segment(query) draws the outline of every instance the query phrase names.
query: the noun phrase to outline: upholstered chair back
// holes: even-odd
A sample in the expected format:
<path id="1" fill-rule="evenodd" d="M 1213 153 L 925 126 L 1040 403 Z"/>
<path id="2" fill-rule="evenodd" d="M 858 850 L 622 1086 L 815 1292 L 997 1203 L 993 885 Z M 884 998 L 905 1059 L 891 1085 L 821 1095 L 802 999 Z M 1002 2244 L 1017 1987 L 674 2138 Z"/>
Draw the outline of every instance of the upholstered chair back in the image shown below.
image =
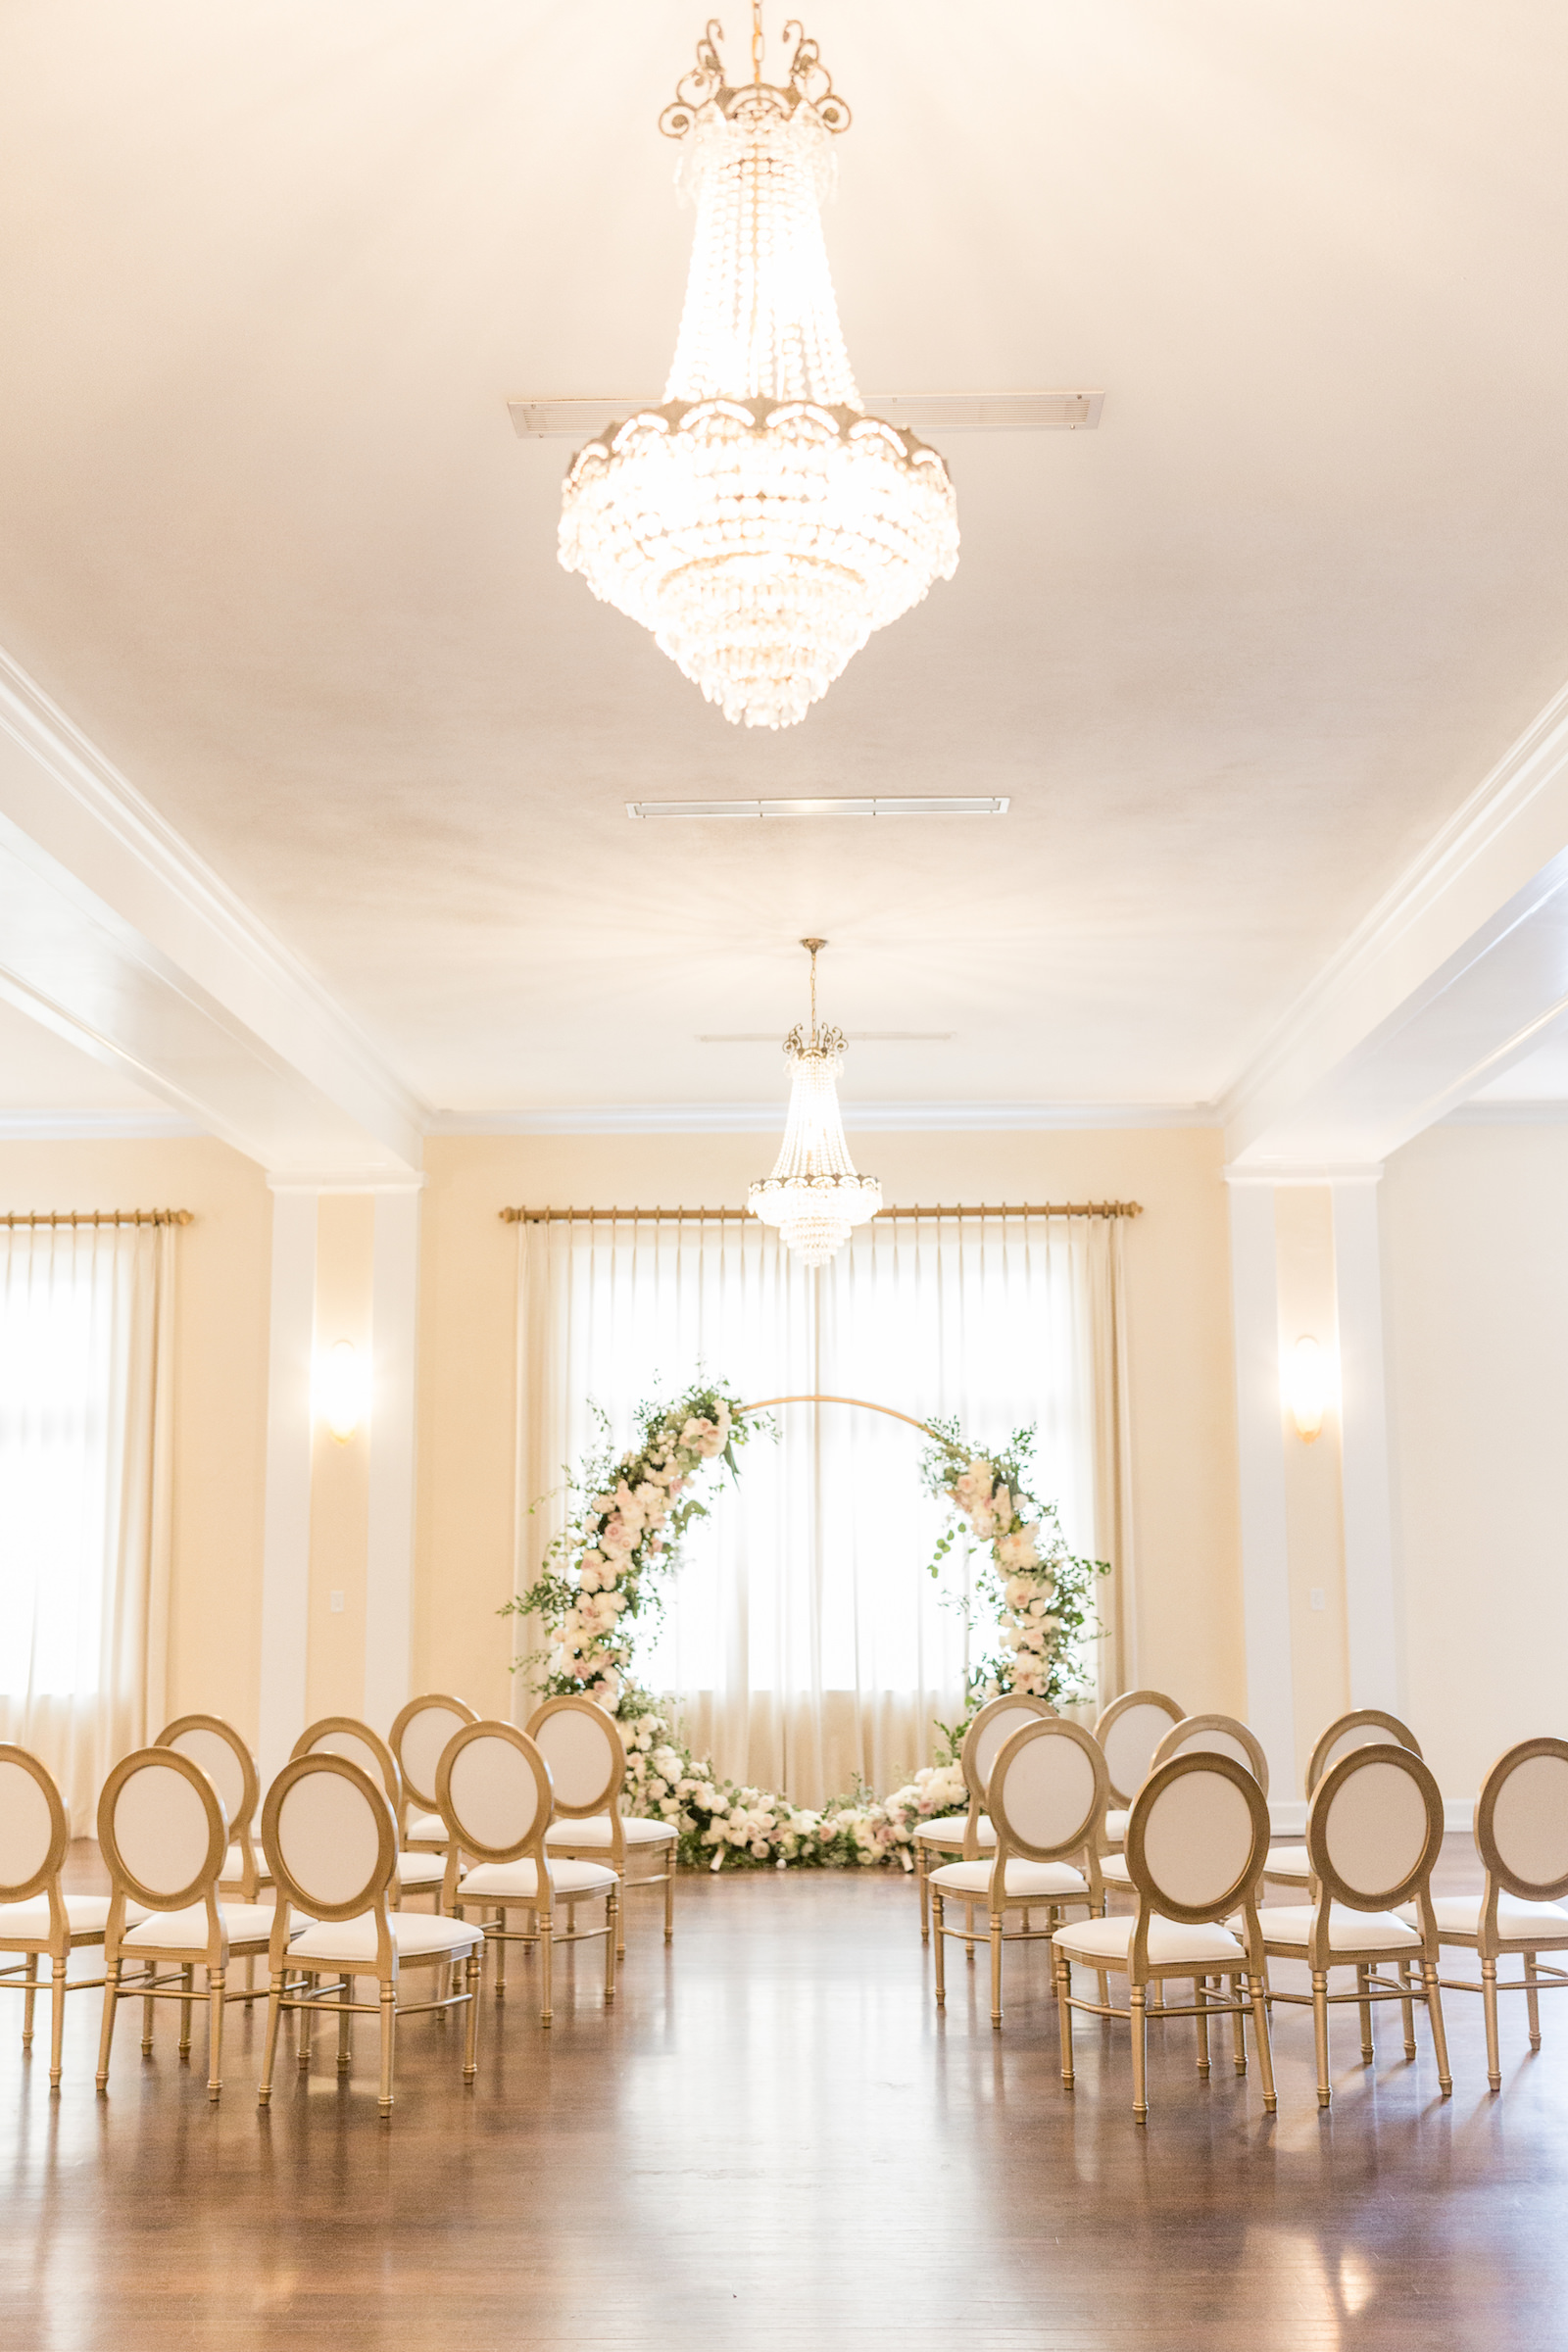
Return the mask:
<path id="1" fill-rule="evenodd" d="M 1254 1774 L 1229 1756 L 1201 1750 L 1174 1757 L 1151 1772 L 1133 1801 L 1125 1854 L 1132 1883 L 1153 1912 L 1177 1922 L 1204 1922 L 1224 1916 L 1235 1904 L 1250 1901 L 1266 1859 L 1270 1830 L 1266 1801 Z"/>
<path id="2" fill-rule="evenodd" d="M 1434 1777 L 1420 1757 L 1401 1744 L 1357 1745 L 1332 1765 L 1317 1786 L 1309 1802 L 1306 1840 L 1311 1867 L 1328 1899 L 1366 1912 L 1383 1912 L 1413 1896 L 1427 1898 L 1429 1876 L 1443 1845 L 1444 1806 Z"/>
<path id="3" fill-rule="evenodd" d="M 60 1871 L 69 1841 L 69 1824 L 61 1794 L 46 1767 L 22 1747 L 0 1742 L 0 1904 L 20 1903 L 45 1890 Z"/>
<path id="4" fill-rule="evenodd" d="M 1038 1861 L 1055 1860 L 1094 1844 L 1106 1798 L 1106 1773 L 1102 1753 L 1091 1734 L 1069 1721 L 1052 1716 L 1027 1721 L 1009 1737 L 991 1772 L 987 1804 L 997 1832 L 999 1858 L 1004 1849 Z"/>
<path id="5" fill-rule="evenodd" d="M 193 1714 L 172 1721 L 160 1732 L 154 1744 L 183 1754 L 202 1769 L 220 1794 L 233 1838 L 250 1828 L 260 1793 L 256 1764 L 244 1740 L 230 1725 L 216 1716 Z"/>
<path id="6" fill-rule="evenodd" d="M 1045 1699 L 1021 1694 L 1007 1694 L 986 1703 L 969 1723 L 960 1751 L 960 1764 L 969 1794 L 976 1807 L 986 1808 L 989 1783 L 1000 1752 L 1013 1736 L 1030 1723 L 1054 1716 L 1054 1711 Z"/>
<path id="7" fill-rule="evenodd" d="M 535 1741 L 549 1769 L 557 1817 L 576 1818 L 610 1812 L 618 1798 L 625 1773 L 625 1751 L 617 1726 L 608 1712 L 592 1700 L 577 1696 L 562 1696 L 546 1701 L 528 1721 L 527 1736 Z"/>
<path id="8" fill-rule="evenodd" d="M 1183 1710 L 1174 1700 L 1155 1690 L 1146 1690 L 1126 1693 L 1111 1702 L 1101 1714 L 1094 1729 L 1106 1759 L 1110 1802 L 1126 1807 L 1150 1771 L 1155 1747 L 1171 1727 L 1183 1719 Z"/>
<path id="9" fill-rule="evenodd" d="M 1379 1709 L 1360 1709 L 1338 1718 L 1320 1735 L 1308 1763 L 1306 1782 L 1308 1797 L 1331 1766 L 1359 1747 L 1394 1742 L 1418 1756 L 1422 1753 L 1419 1741 L 1406 1725 L 1391 1714 Z"/>
<path id="10" fill-rule="evenodd" d="M 326 1717 L 310 1726 L 293 1744 L 291 1760 L 314 1754 L 334 1755 L 353 1763 L 381 1787 L 396 1815 L 401 1815 L 403 1792 L 401 1772 L 389 1745 L 368 1725 L 354 1718 Z"/>
<path id="11" fill-rule="evenodd" d="M 391 1728 L 389 1743 L 398 1764 L 406 1796 L 424 1811 L 437 1810 L 436 1770 L 445 1747 L 459 1730 L 479 1720 L 475 1710 L 462 1699 L 445 1693 L 428 1693 L 410 1700 L 397 1716 Z"/>
<path id="12" fill-rule="evenodd" d="M 218 1790 L 201 1767 L 177 1751 L 156 1745 L 133 1752 L 115 1766 L 105 1785 L 98 1807 L 98 1840 L 117 1894 L 123 1893 L 159 1912 L 182 1910 L 205 1899 L 217 1886 L 229 1843 L 227 1816 Z"/>
<path id="13" fill-rule="evenodd" d="M 1255 1735 L 1241 1721 L 1223 1714 L 1209 1713 L 1187 1717 L 1169 1730 L 1155 1747 L 1151 1764 L 1152 1770 L 1183 1753 L 1214 1753 L 1227 1755 L 1253 1774 L 1266 1797 L 1269 1786 L 1267 1757 Z"/>
<path id="14" fill-rule="evenodd" d="M 395 1817 L 379 1778 L 340 1753 L 322 1749 L 295 1757 L 282 1770 L 269 1790 L 263 1812 L 263 1842 L 270 1869 L 288 1901 L 314 1919 L 328 1920 L 354 1919 L 373 1907 L 386 1890 L 395 1871 L 398 1843 Z"/>
<path id="15" fill-rule="evenodd" d="M 461 1850 L 483 1862 L 508 1862 L 540 1848 L 553 1812 L 552 1773 L 538 1744 L 528 1735 L 502 1721 L 479 1721 L 460 1729 L 444 1750 L 436 1773 L 439 1807 Z"/>
<path id="16" fill-rule="evenodd" d="M 1568 1893 L 1568 1740 L 1543 1736 L 1512 1746 L 1490 1770 L 1477 1804 L 1475 1839 L 1491 1878 L 1505 1891 L 1525 1901 L 1553 1901 Z"/>

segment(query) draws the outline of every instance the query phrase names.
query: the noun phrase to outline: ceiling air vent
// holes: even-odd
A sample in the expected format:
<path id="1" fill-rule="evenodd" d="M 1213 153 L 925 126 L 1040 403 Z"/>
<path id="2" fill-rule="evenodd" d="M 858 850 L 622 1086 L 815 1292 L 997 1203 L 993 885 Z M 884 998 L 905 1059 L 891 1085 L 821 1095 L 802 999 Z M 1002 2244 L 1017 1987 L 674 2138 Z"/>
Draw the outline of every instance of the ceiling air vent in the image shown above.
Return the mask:
<path id="1" fill-rule="evenodd" d="M 1008 797 L 927 797 L 909 798 L 808 798 L 764 800 L 642 801 L 625 803 L 628 816 L 634 819 L 701 818 L 743 819 L 820 817 L 1004 816 L 1010 805 Z"/>

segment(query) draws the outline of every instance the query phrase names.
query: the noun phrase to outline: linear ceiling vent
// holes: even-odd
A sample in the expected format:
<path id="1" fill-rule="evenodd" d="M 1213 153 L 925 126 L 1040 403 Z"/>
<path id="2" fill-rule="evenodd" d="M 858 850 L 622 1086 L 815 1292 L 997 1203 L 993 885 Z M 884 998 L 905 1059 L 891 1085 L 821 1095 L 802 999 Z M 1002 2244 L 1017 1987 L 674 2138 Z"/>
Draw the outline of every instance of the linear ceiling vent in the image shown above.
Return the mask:
<path id="1" fill-rule="evenodd" d="M 1009 810 L 1008 797 L 918 797 L 914 798 L 813 798 L 763 800 L 646 801 L 625 803 L 628 816 L 634 819 L 676 818 L 778 818 L 827 816 L 838 817 L 1002 816 Z"/>
<path id="2" fill-rule="evenodd" d="M 917 1032 L 909 1031 L 855 1032 L 846 1032 L 848 1044 L 878 1043 L 920 1044 L 953 1042 L 956 1032 Z M 784 1041 L 777 1032 L 761 1033 L 699 1033 L 695 1042 L 719 1045 L 764 1045 L 779 1049 Z"/>
<path id="3" fill-rule="evenodd" d="M 867 411 L 912 432 L 1079 430 L 1099 428 L 1105 393 L 1099 389 L 994 393 L 871 393 L 864 396 Z M 647 393 L 583 397 L 515 397 L 507 402 L 517 437 L 586 440 L 598 434 L 608 422 L 662 406 L 659 396 Z"/>

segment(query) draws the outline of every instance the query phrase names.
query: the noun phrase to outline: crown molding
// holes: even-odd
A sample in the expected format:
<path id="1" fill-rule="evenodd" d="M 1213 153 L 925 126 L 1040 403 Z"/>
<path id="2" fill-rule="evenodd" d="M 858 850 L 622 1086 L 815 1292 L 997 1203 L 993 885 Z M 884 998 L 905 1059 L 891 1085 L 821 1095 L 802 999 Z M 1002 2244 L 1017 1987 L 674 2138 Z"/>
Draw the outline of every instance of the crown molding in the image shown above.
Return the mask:
<path id="1" fill-rule="evenodd" d="M 416 1194 L 424 1189 L 428 1180 L 424 1172 L 416 1171 L 404 1175 L 388 1175 L 384 1169 L 368 1169 L 360 1172 L 334 1169 L 318 1173 L 269 1172 L 266 1179 L 268 1189 L 275 1194 L 344 1195 L 376 1194 L 402 1195 Z"/>
<path id="2" fill-rule="evenodd" d="M 0 1109 L 0 1142 L 101 1141 L 199 1138 L 208 1131 L 176 1111 L 149 1109 L 42 1108 Z"/>
<path id="3" fill-rule="evenodd" d="M 1543 1098 L 1502 1100 L 1473 1099 L 1447 1112 L 1441 1124 L 1447 1126 L 1555 1126 L 1568 1124 L 1568 1100 Z"/>
<path id="4" fill-rule="evenodd" d="M 392 1072 L 368 1037 L 303 962 L 255 914 L 9 655 L 0 648 L 0 806 L 13 860 L 31 869 L 39 884 L 120 953 L 227 1032 L 240 1052 L 271 1065 L 272 1078 L 314 1090 L 332 1130 L 351 1122 L 405 1164 L 416 1164 L 426 1105 Z M 105 1061 L 121 1060 L 144 1079 L 149 1067 L 115 1036 L 95 1029 L 77 1040 Z M 62 995 L 20 972 L 23 988 L 49 1005 L 64 1035 L 83 1024 Z M 296 1126 L 306 1106 L 297 1100 L 289 1108 Z"/>
<path id="5" fill-rule="evenodd" d="M 1384 1030 L 1387 1038 L 1436 1002 L 1478 957 L 1539 915 L 1564 882 L 1560 859 L 1568 836 L 1568 685 L 1555 694 L 1293 1003 L 1221 1100 L 1232 1156 L 1265 1148 L 1270 1128 L 1290 1126 L 1294 1141 L 1282 1156 L 1303 1158 L 1296 1112 L 1312 1095 L 1331 1095 L 1336 1074 Z M 1527 1045 L 1511 1028 L 1490 1055 L 1454 1074 L 1454 1088 L 1482 1086 Z M 1451 1108 L 1439 1089 L 1415 1105 L 1414 1133 Z M 1386 1151 L 1408 1137 L 1396 1131 L 1379 1143 Z M 1333 1105 L 1325 1101 L 1322 1126 L 1333 1128 Z M 1550 1016 L 1542 1006 L 1531 1026 Z"/>
<path id="6" fill-rule="evenodd" d="M 1225 1183 L 1234 1187 L 1261 1186 L 1282 1187 L 1326 1187 L 1349 1185 L 1377 1185 L 1385 1173 L 1383 1163 L 1351 1163 L 1309 1166 L 1283 1162 L 1276 1167 L 1265 1163 L 1253 1165 L 1227 1165 L 1222 1171 Z"/>
<path id="7" fill-rule="evenodd" d="M 1220 1122 L 1212 1105 L 971 1102 L 859 1102 L 846 1101 L 840 1102 L 845 1130 L 861 1133 L 1060 1131 L 1214 1127 Z M 443 1137 L 691 1133 L 778 1133 L 788 1110 L 784 1099 L 760 1102 L 638 1104 L 560 1106 L 474 1113 L 436 1112 L 427 1123 L 426 1134 Z"/>

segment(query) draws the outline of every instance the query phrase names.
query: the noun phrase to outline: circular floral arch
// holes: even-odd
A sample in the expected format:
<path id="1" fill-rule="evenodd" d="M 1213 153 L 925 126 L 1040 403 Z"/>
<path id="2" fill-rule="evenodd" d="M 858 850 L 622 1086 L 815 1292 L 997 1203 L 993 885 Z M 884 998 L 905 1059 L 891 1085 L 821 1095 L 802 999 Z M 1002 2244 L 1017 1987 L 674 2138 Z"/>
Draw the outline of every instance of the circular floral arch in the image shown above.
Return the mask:
<path id="1" fill-rule="evenodd" d="M 788 1396 L 744 1404 L 720 1383 L 699 1381 L 674 1399 L 638 1406 L 638 1444 L 617 1457 L 610 1448 L 608 1422 L 599 1415 L 605 1443 L 567 1482 L 568 1516 L 547 1548 L 540 1576 L 500 1612 L 540 1620 L 546 1645 L 515 1662 L 517 1671 L 543 1668 L 543 1693 L 591 1695 L 616 1714 L 628 1748 L 631 1808 L 672 1823 L 687 1863 L 797 1864 L 905 1862 L 919 1822 L 966 1803 L 956 1756 L 967 1722 L 986 1699 L 1012 1690 L 1056 1703 L 1088 1694 L 1082 1648 L 1096 1631 L 1091 1591 L 1107 1564 L 1072 1556 L 1060 1530 L 1055 1504 L 1041 1502 L 1028 1486 L 1034 1428 L 1016 1429 L 1003 1447 L 981 1448 L 967 1442 L 955 1418 L 926 1421 L 871 1400 L 834 1396 Z M 886 1414 L 919 1431 L 928 1441 L 919 1468 L 922 1484 L 951 1513 L 929 1567 L 933 1577 L 960 1534 L 979 1556 L 967 1604 L 970 1625 L 989 1620 L 992 1642 L 971 1671 L 960 1722 L 939 1728 L 937 1758 L 903 1788 L 879 1799 L 859 1789 L 817 1812 L 796 1806 L 785 1794 L 737 1787 L 692 1753 L 665 1705 L 637 1684 L 632 1666 L 639 1621 L 656 1615 L 689 1525 L 709 1513 L 702 1488 L 719 1462 L 739 1481 L 739 1453 L 760 1434 L 777 1435 L 766 1410 L 796 1402 L 844 1404 Z"/>

